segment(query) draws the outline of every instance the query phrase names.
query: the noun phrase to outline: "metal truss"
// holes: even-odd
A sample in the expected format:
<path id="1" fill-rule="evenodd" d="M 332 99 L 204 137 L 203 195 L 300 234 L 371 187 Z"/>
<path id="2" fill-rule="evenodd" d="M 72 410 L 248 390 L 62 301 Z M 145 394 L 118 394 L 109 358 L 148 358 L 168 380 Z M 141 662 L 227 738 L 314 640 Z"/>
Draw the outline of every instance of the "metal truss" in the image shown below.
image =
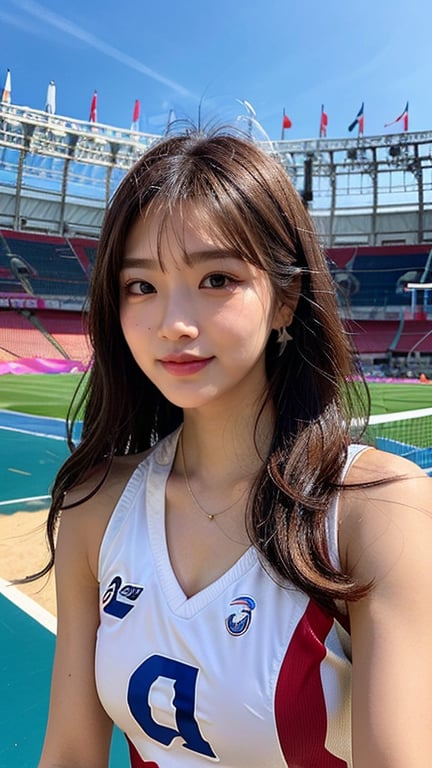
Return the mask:
<path id="1" fill-rule="evenodd" d="M 30 199 L 46 200 L 46 210 L 39 217 L 51 231 L 63 234 L 68 224 L 68 212 L 72 202 L 78 211 L 81 205 L 83 221 L 90 217 L 88 205 L 100 212 L 93 233 L 90 225 L 83 230 L 96 236 L 101 216 L 115 188 L 126 171 L 159 136 L 76 120 L 6 103 L 0 103 L 0 208 L 8 212 L 3 218 L 0 214 L 0 226 L 38 228 L 36 218 L 29 217 Z M 418 243 L 432 239 L 432 225 L 428 221 L 432 213 L 432 131 L 340 139 L 314 139 L 298 141 L 259 142 L 264 149 L 278 157 L 316 219 L 320 221 L 326 245 L 333 246 L 339 218 L 367 216 L 369 244 L 379 242 L 380 218 L 401 212 L 411 215 L 398 227 L 408 229 Z"/>
<path id="2" fill-rule="evenodd" d="M 431 239 L 430 227 L 425 220 L 425 213 L 432 210 L 432 131 L 412 133 L 403 133 L 342 139 L 320 139 L 273 142 L 266 145 L 267 150 L 279 156 L 286 170 L 307 204 L 311 205 L 312 214 L 326 222 L 325 233 L 328 246 L 333 245 L 336 217 L 368 213 L 369 243 L 375 244 L 380 230 L 378 219 L 383 214 L 411 213 L 405 224 L 418 243 Z M 403 235 L 403 229 L 396 234 Z"/>

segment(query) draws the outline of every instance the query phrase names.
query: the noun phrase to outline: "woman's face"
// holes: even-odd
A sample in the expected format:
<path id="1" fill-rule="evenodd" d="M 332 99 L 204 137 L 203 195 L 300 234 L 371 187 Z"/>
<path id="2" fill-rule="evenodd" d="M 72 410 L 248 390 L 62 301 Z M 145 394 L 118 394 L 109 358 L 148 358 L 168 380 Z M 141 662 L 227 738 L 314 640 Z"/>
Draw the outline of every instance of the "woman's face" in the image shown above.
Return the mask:
<path id="1" fill-rule="evenodd" d="M 191 205 L 182 214 L 175 211 L 160 235 L 160 218 L 155 214 L 136 221 L 127 239 L 120 279 L 120 317 L 123 334 L 137 364 L 170 402 L 184 409 L 202 408 L 212 403 L 240 405 L 262 396 L 266 386 L 265 349 L 271 330 L 284 323 L 276 310 L 268 275 L 222 246 L 199 225 L 199 216 Z"/>

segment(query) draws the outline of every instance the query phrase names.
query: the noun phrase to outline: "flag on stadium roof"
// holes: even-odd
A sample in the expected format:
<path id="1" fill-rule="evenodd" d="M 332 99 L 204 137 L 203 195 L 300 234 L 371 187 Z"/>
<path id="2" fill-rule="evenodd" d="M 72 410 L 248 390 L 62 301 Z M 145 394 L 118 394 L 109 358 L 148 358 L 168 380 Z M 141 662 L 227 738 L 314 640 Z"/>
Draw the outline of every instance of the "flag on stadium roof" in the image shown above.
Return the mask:
<path id="1" fill-rule="evenodd" d="M 92 97 L 90 108 L 89 118 L 89 122 L 93 123 L 97 122 L 97 91 L 95 90 Z"/>
<path id="2" fill-rule="evenodd" d="M 285 107 L 283 110 L 282 123 L 282 127 L 281 140 L 285 139 L 284 138 L 284 135 L 285 129 L 288 129 L 292 127 L 292 122 L 288 115 L 286 115 L 285 111 Z"/>
<path id="3" fill-rule="evenodd" d="M 5 103 L 10 103 L 11 101 L 11 74 L 9 69 L 7 69 L 6 79 L 5 80 L 5 84 L 2 93 L 1 101 Z"/>
<path id="4" fill-rule="evenodd" d="M 322 105 L 321 108 L 320 126 L 319 133 L 319 137 L 327 137 L 328 115 L 324 109 L 324 105 Z"/>
<path id="5" fill-rule="evenodd" d="M 131 127 L 130 131 L 139 131 L 139 126 L 140 114 L 141 108 L 140 101 L 137 99 L 134 104 L 132 119 Z"/>
<path id="6" fill-rule="evenodd" d="M 283 119 L 282 124 L 283 129 L 288 129 L 292 127 L 292 122 L 288 116 L 284 113 L 283 115 Z"/>
<path id="7" fill-rule="evenodd" d="M 359 136 L 363 135 L 364 129 L 364 103 L 363 101 L 361 106 L 354 120 L 348 127 L 349 132 L 353 131 L 358 124 L 358 134 Z"/>
<path id="8" fill-rule="evenodd" d="M 404 132 L 408 131 L 408 110 L 409 104 L 407 100 L 407 102 L 404 111 L 394 120 L 388 123 L 384 124 L 384 127 L 388 127 L 397 123 L 400 121 L 403 121 L 403 130 Z"/>
<path id="9" fill-rule="evenodd" d="M 50 114 L 55 114 L 56 108 L 56 88 L 54 80 L 51 80 L 48 85 L 47 92 L 46 100 L 45 111 Z"/>

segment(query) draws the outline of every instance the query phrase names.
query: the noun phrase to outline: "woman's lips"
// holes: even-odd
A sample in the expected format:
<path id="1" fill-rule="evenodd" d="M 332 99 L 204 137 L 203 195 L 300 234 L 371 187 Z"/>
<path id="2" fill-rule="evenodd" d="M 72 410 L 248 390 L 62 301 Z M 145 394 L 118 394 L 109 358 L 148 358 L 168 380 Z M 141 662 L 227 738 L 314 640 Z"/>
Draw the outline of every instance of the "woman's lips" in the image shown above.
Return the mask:
<path id="1" fill-rule="evenodd" d="M 181 355 L 177 356 L 167 357 L 158 361 L 167 372 L 176 376 L 187 376 L 195 374 L 204 369 L 213 359 L 213 357 L 203 358 L 199 358 L 191 356 Z"/>

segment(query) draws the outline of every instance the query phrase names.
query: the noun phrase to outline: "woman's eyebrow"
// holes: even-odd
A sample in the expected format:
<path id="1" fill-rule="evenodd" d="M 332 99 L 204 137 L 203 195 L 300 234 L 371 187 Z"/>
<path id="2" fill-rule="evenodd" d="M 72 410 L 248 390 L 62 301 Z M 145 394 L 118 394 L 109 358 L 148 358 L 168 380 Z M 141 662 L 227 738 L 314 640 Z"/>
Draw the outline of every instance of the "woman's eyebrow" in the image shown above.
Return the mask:
<path id="1" fill-rule="evenodd" d="M 190 267 L 207 261 L 231 258 L 231 259 L 242 260 L 240 255 L 232 251 L 212 249 L 189 252 L 184 253 L 184 260 Z M 159 270 L 161 267 L 159 260 L 150 258 L 129 256 L 125 256 L 121 269 L 132 268 L 137 268 L 153 270 Z"/>

